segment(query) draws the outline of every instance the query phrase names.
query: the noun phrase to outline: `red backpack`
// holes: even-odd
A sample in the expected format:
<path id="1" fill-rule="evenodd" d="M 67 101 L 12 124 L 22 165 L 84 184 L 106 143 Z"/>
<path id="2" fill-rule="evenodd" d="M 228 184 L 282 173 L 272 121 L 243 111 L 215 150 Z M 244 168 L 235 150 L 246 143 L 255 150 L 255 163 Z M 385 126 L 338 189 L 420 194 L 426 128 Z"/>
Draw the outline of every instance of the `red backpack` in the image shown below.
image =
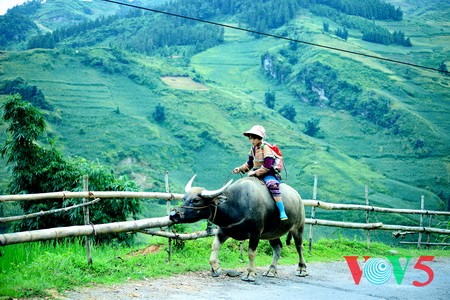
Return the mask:
<path id="1" fill-rule="evenodd" d="M 274 170 L 279 173 L 281 173 L 282 169 L 283 169 L 284 161 L 281 150 L 280 149 L 277 144 L 270 144 L 266 142 L 265 141 L 263 146 L 266 145 L 275 153 L 275 161 L 273 165 Z"/>

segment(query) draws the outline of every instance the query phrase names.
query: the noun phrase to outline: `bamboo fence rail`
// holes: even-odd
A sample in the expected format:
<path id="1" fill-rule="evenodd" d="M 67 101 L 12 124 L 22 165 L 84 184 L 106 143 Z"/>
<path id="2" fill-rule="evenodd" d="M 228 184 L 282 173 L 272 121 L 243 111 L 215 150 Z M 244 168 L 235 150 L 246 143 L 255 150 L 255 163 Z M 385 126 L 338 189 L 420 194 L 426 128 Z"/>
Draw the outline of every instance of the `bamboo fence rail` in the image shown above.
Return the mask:
<path id="1" fill-rule="evenodd" d="M 0 223 L 4 223 L 21 220 L 38 217 L 40 217 L 51 214 L 62 212 L 65 212 L 74 209 L 87 206 L 92 205 L 100 201 L 100 198 L 95 198 L 94 200 L 80 204 L 67 207 L 63 207 L 63 208 L 46 211 L 42 211 L 25 215 L 19 216 L 6 217 L 0 218 Z"/>
<path id="2" fill-rule="evenodd" d="M 142 198 L 153 198 L 169 200 L 181 200 L 185 194 L 174 193 L 154 192 L 101 191 L 85 191 L 83 192 L 58 192 L 34 194 L 4 195 L 0 195 L 0 202 L 17 201 L 25 201 L 58 199 L 77 198 Z M 450 216 L 450 211 L 442 211 L 403 209 L 387 208 L 367 205 L 347 204 L 339 204 L 322 201 L 311 199 L 303 199 L 304 206 L 310 206 L 330 210 L 357 210 L 388 213 L 407 214 L 430 215 L 443 215 Z"/>
<path id="3" fill-rule="evenodd" d="M 217 229 L 213 229 L 209 231 L 205 230 L 192 233 L 184 234 L 166 231 L 160 230 L 145 229 L 140 231 L 140 232 L 151 235 L 182 240 L 194 240 L 200 238 L 211 236 L 213 236 L 217 233 Z"/>
<path id="4" fill-rule="evenodd" d="M 148 228 L 163 227 L 172 224 L 168 217 L 161 217 L 159 218 L 152 218 L 139 220 L 118 222 L 101 224 L 96 224 L 64 227 L 36 230 L 12 233 L 0 234 L 0 245 L 3 246 L 13 244 L 49 240 L 69 237 L 90 236 L 110 233 L 129 232 L 133 232 Z"/>
<path id="5" fill-rule="evenodd" d="M 156 198 L 169 200 L 174 199 L 180 200 L 185 194 L 177 194 L 158 192 L 140 192 L 118 191 L 89 191 L 75 192 L 63 191 L 61 192 L 53 192 L 47 193 L 29 194 L 7 195 L 0 195 L 0 202 L 15 201 L 25 201 L 42 200 L 57 199 L 80 198 Z"/>

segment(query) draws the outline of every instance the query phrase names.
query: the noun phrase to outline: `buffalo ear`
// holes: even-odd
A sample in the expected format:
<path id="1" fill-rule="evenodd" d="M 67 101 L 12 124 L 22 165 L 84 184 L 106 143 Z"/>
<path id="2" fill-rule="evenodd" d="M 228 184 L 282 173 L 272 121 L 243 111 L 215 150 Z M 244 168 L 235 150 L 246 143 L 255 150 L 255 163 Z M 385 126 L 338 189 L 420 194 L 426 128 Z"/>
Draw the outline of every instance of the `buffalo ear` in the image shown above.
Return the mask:
<path id="1" fill-rule="evenodd" d="M 223 195 L 221 195 L 217 197 L 219 200 L 220 201 L 227 201 L 227 196 Z"/>
<path id="2" fill-rule="evenodd" d="M 215 200 L 217 203 L 218 204 L 222 203 L 223 202 L 227 201 L 227 196 L 226 196 L 222 194 L 215 198 Z"/>

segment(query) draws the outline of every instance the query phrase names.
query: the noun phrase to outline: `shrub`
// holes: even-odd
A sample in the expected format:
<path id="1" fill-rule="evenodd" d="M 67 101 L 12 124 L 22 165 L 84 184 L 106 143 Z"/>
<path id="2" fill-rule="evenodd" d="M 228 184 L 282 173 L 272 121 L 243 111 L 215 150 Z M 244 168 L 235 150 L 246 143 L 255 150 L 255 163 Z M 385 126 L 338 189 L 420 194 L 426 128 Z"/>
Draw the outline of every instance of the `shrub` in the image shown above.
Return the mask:
<path id="1" fill-rule="evenodd" d="M 310 119 L 304 123 L 305 127 L 305 129 L 303 132 L 308 135 L 313 137 L 317 135 L 320 130 L 320 128 L 318 125 L 320 121 L 319 119 Z"/>
<path id="2" fill-rule="evenodd" d="M 285 104 L 279 111 L 279 113 L 285 118 L 293 122 L 294 122 L 296 115 L 297 114 L 295 109 L 293 105 L 291 105 Z"/>
<path id="3" fill-rule="evenodd" d="M 165 121 L 166 118 L 165 107 L 158 103 L 158 106 L 157 104 L 153 113 L 153 117 L 154 119 L 157 123 L 161 123 Z"/>
<path id="4" fill-rule="evenodd" d="M 276 100 L 275 96 L 275 92 L 271 91 L 267 91 L 265 94 L 265 103 L 269 109 L 274 109 L 275 105 L 275 100 Z"/>

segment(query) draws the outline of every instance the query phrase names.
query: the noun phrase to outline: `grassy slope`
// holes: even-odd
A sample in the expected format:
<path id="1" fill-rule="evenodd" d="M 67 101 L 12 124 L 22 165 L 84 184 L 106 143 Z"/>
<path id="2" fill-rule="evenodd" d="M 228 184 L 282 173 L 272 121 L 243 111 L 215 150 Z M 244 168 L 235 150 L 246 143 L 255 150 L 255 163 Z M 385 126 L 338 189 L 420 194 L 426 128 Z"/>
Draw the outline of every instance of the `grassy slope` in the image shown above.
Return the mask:
<path id="1" fill-rule="evenodd" d="M 371 203 L 377 205 L 400 207 L 419 208 L 420 195 L 425 194 L 426 208 L 444 209 L 445 205 L 432 191 L 448 195 L 449 171 L 448 131 L 450 127 L 448 115 L 449 107 L 448 80 L 435 72 L 399 66 L 371 59 L 345 54 L 314 49 L 310 59 L 322 61 L 338 69 L 341 79 L 364 86 L 388 97 L 395 106 L 417 117 L 411 137 L 396 136 L 342 112 L 308 106 L 293 98 L 280 87 L 272 86 L 266 79 L 262 79 L 258 70 L 259 55 L 270 49 L 281 47 L 281 42 L 271 39 L 243 42 L 242 34 L 229 30 L 227 36 L 227 43 L 198 55 L 192 61 L 194 66 L 220 88 L 228 91 L 236 88 L 236 80 L 240 81 L 245 93 L 243 100 L 248 95 L 255 96 L 254 104 L 261 104 L 264 91 L 271 89 L 277 91 L 277 109 L 286 103 L 293 104 L 298 113 L 296 125 L 280 121 L 282 136 L 276 136 L 276 141 L 284 146 L 290 169 L 290 183 L 302 192 L 303 197 L 311 197 L 312 174 L 319 174 L 319 198 L 339 201 L 363 203 L 364 184 L 369 185 Z M 444 45 L 438 46 L 442 38 L 423 42 L 428 33 L 415 32 L 414 40 L 421 46 L 410 49 L 394 46 L 386 47 L 363 42 L 357 39 L 344 42 L 334 37 L 320 34 L 322 21 L 306 12 L 297 19 L 297 25 L 318 32 L 307 37 L 318 43 L 359 52 L 427 65 L 436 66 L 436 60 L 417 60 L 423 49 L 438 48 L 442 51 L 435 56 L 447 56 L 449 49 Z M 300 133 L 304 121 L 312 116 L 321 117 L 322 140 L 311 139 L 299 134 L 302 140 L 299 144 L 292 132 Z M 421 157 L 412 149 L 411 144 L 414 138 L 423 138 L 431 150 L 429 157 Z M 254 120 L 255 115 L 244 116 L 244 123 L 267 122 L 267 115 L 263 115 L 262 121 Z M 406 17 L 403 26 L 422 20 L 410 15 Z M 402 216 L 402 222 L 416 224 L 416 218 Z M 444 27 L 441 35 L 445 36 L 448 29 L 447 23 L 436 23 L 436 27 Z M 247 90 L 248 82 L 252 82 L 253 89 Z M 395 25 L 392 30 L 406 30 Z M 393 24 L 385 23 L 387 27 Z M 389 218 L 384 220 L 389 223 Z"/>
<path id="2" fill-rule="evenodd" d="M 302 123 L 312 116 L 320 117 L 324 140 L 310 139 L 304 136 L 301 138 L 311 140 L 316 147 L 311 148 L 306 142 L 304 151 L 295 151 L 288 156 L 289 160 L 295 157 L 296 176 L 307 173 L 309 177 L 318 170 L 325 182 L 331 181 L 332 187 L 326 185 L 320 188 L 333 190 L 335 195 L 337 189 L 344 189 L 344 197 L 359 195 L 363 195 L 364 184 L 387 190 L 392 193 L 399 188 L 405 189 L 405 185 L 400 181 L 406 181 L 406 185 L 425 186 L 424 182 L 429 182 L 429 171 L 445 181 L 446 170 L 441 157 L 447 155 L 445 146 L 449 136 L 443 134 L 448 126 L 448 122 L 439 122 L 446 114 L 447 102 L 435 104 L 435 117 L 420 115 L 430 127 L 423 130 L 425 136 L 428 130 L 435 131 L 435 137 L 429 137 L 435 148 L 433 158 L 420 159 L 410 151 L 404 151 L 409 141 L 404 138 L 390 135 L 376 127 L 354 118 L 343 112 L 307 106 L 284 92 L 283 87 L 271 86 L 266 79 L 260 77 L 258 62 L 260 54 L 270 49 L 282 47 L 281 42 L 271 39 L 266 39 L 239 44 L 230 42 L 237 39 L 238 33 L 229 31 L 227 38 L 228 43 L 205 52 L 193 58 L 193 64 L 204 76 L 209 78 L 224 90 L 236 89 L 236 80 L 239 80 L 246 94 L 258 97 L 254 101 L 263 109 L 262 99 L 264 91 L 271 89 L 277 91 L 277 109 L 287 103 L 294 104 L 298 113 L 296 124 L 292 123 L 286 126 L 298 133 L 302 128 Z M 388 90 L 385 94 L 397 105 L 409 105 L 402 102 L 404 93 L 396 91 L 399 85 L 401 89 L 415 88 L 415 82 L 410 83 L 403 79 L 389 80 L 395 73 L 390 66 L 377 61 L 339 53 L 315 50 L 314 59 L 325 61 L 339 70 L 340 76 L 345 80 L 379 91 Z M 343 42 L 336 38 L 317 34 L 314 41 L 331 46 L 360 51 L 359 46 Z M 318 20 L 306 13 L 298 19 L 298 26 L 319 30 L 323 20 Z M 408 187 L 400 196 L 418 200 L 422 191 Z M 298 146 L 289 134 L 277 138 L 282 145 Z M 318 158 L 327 165 L 323 168 L 316 164 L 312 170 L 308 168 L 298 169 L 298 167 L 309 166 L 313 160 L 309 158 Z M 399 182 L 396 187 L 384 180 L 383 173 Z M 368 164 L 371 169 L 379 174 L 360 168 L 359 163 Z M 356 184 L 360 186 L 346 191 L 345 186 Z M 253 90 L 246 90 L 247 82 L 252 82 Z M 438 83 L 438 89 L 434 88 L 435 92 L 444 93 L 445 87 L 441 90 Z M 420 109 L 424 110 L 423 104 L 415 103 Z M 244 116 L 253 123 L 252 116 Z M 391 202 L 392 199 L 383 201 L 377 197 L 380 202 Z M 440 203 L 435 197 L 431 202 Z M 394 160 L 398 166 L 392 168 Z M 429 73 L 430 78 L 437 75 Z M 228 53 L 223 57 L 220 53 Z M 245 60 L 244 65 L 238 63 Z M 415 176 L 405 176 L 409 173 Z M 281 126 L 283 131 L 289 132 Z M 358 159 L 353 160 L 346 156 Z M 248 63 L 253 60 L 253 65 Z M 354 72 L 356 67 L 359 72 Z M 373 54 L 377 53 L 364 51 Z"/>

